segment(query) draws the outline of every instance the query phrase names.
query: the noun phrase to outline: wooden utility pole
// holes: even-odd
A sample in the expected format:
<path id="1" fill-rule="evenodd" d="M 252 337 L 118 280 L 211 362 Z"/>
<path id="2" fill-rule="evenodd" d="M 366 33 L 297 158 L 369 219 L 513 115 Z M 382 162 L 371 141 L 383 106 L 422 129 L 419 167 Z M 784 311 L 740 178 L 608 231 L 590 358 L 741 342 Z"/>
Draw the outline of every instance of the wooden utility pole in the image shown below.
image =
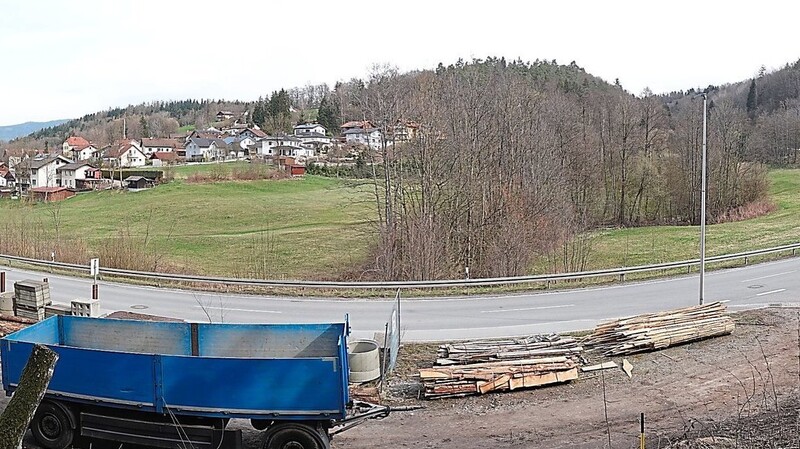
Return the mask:
<path id="1" fill-rule="evenodd" d="M 46 391 L 53 374 L 55 365 L 58 359 L 58 354 L 45 346 L 36 344 L 23 370 L 19 384 L 6 408 L 0 418 L 0 449 L 17 449 L 21 447 L 23 437 Z"/>

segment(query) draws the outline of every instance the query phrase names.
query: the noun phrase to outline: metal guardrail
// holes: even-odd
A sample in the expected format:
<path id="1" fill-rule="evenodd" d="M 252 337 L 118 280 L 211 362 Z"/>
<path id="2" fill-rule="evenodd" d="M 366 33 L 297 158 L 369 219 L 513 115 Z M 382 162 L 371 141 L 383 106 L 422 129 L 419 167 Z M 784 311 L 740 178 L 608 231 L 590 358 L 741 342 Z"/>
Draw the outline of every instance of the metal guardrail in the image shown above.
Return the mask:
<path id="1" fill-rule="evenodd" d="M 207 283 L 250 286 L 273 287 L 346 289 L 403 289 L 506 285 L 592 278 L 610 276 L 617 276 L 622 279 L 629 274 L 680 268 L 690 268 L 699 264 L 699 259 L 678 261 L 630 267 L 555 274 L 471 279 L 453 280 L 365 282 L 345 281 L 262 280 L 258 279 L 215 277 L 136 271 L 101 267 L 100 274 L 140 279 L 180 282 Z M 800 242 L 776 247 L 718 256 L 706 257 L 706 263 L 729 261 L 763 255 L 789 251 L 794 255 L 800 248 Z M 89 271 L 89 265 L 72 264 L 0 254 L 0 259 L 19 262 L 32 265 L 76 271 Z"/>

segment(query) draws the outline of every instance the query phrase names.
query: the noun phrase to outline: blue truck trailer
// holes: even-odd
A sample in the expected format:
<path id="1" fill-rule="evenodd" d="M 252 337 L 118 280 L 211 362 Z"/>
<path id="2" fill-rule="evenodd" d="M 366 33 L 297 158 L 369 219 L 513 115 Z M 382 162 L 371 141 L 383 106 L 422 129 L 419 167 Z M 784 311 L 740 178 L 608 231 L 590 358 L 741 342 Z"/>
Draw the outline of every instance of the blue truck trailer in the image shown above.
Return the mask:
<path id="1" fill-rule="evenodd" d="M 227 425 L 231 418 L 247 418 L 254 428 L 265 431 L 264 449 L 326 449 L 333 434 L 371 417 L 386 416 L 388 408 L 350 401 L 348 389 L 349 374 L 347 352 L 348 323 L 302 324 L 214 324 L 142 321 L 64 316 L 55 316 L 4 337 L 0 342 L 3 387 L 9 396 L 17 387 L 21 373 L 35 344 L 43 344 L 58 353 L 59 358 L 45 396 L 31 424 L 32 433 L 39 444 L 48 449 L 67 449 L 76 440 L 89 438 L 167 448 L 235 448 L 241 446 L 241 430 L 228 430 Z"/>

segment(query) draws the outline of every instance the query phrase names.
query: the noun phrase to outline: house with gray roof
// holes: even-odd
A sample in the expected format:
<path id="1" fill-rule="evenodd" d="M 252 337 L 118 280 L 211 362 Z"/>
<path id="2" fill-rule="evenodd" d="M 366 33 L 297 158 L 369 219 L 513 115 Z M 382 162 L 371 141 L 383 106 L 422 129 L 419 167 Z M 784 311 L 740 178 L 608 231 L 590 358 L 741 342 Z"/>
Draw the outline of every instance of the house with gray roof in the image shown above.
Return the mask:
<path id="1" fill-rule="evenodd" d="M 185 148 L 187 161 L 211 161 L 224 159 L 229 149 L 229 145 L 224 140 L 217 138 L 207 138 L 193 137 L 188 140 Z"/>
<path id="2" fill-rule="evenodd" d="M 346 143 L 359 144 L 367 146 L 374 150 L 380 149 L 383 138 L 381 131 L 377 128 L 352 128 L 343 132 Z"/>
<path id="3" fill-rule="evenodd" d="M 95 167 L 84 161 L 77 162 L 71 163 L 62 166 L 56 169 L 58 184 L 61 186 L 69 188 L 84 188 L 88 179 L 94 181 L 94 175 L 97 171 Z"/>
<path id="4" fill-rule="evenodd" d="M 60 179 L 56 170 L 61 167 L 72 163 L 73 161 L 61 155 L 54 155 L 44 154 L 30 158 L 17 166 L 18 182 L 24 192 L 29 188 L 42 187 L 56 187 L 60 186 Z"/>

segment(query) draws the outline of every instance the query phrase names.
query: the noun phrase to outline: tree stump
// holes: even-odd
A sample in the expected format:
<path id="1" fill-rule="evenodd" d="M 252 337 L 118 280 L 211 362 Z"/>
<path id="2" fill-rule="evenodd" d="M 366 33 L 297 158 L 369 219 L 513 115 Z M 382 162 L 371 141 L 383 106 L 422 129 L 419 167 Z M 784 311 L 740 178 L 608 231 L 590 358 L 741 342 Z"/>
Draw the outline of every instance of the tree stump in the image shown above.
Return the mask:
<path id="1" fill-rule="evenodd" d="M 0 417 L 0 449 L 17 449 L 21 447 L 23 437 L 46 391 L 53 374 L 54 368 L 59 355 L 45 346 L 36 344 L 33 349 L 20 378 L 19 384 L 5 410 Z"/>

